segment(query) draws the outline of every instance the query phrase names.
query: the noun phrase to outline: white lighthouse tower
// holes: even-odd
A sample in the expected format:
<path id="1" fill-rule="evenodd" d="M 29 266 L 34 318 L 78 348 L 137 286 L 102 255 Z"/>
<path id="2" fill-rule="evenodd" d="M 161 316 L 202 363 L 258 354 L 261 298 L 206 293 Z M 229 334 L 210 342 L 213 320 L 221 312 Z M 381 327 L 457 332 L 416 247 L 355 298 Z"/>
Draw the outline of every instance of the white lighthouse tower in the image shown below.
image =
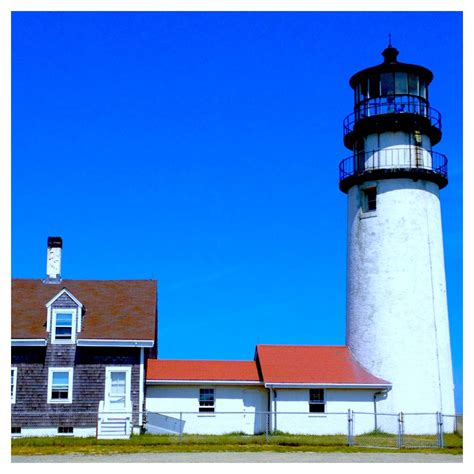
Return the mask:
<path id="1" fill-rule="evenodd" d="M 353 154 L 340 163 L 340 189 L 348 195 L 347 344 L 358 361 L 375 375 L 391 382 L 393 387 L 389 393 L 378 397 L 377 406 L 380 413 L 455 413 L 440 205 L 440 190 L 447 185 L 447 158 L 431 148 L 441 140 L 441 114 L 430 106 L 428 88 L 434 74 L 424 67 L 398 62 L 398 51 L 390 45 L 383 52 L 384 60 L 382 64 L 358 72 L 349 80 L 354 92 L 354 112 L 344 120 L 344 144 Z M 420 426 L 417 431 L 422 432 L 425 428 Z"/>

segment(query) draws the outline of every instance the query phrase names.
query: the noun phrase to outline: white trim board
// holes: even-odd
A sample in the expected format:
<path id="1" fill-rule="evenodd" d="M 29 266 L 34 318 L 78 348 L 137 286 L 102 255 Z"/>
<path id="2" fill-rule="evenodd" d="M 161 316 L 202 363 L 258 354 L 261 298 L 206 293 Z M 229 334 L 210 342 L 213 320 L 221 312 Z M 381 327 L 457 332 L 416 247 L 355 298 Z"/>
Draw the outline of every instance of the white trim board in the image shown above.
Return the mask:
<path id="1" fill-rule="evenodd" d="M 47 339 L 11 339 L 11 345 L 14 346 L 22 346 L 26 347 L 33 346 L 46 346 L 47 344 Z"/>
<path id="2" fill-rule="evenodd" d="M 137 347 L 150 348 L 154 346 L 154 340 L 141 340 L 109 339 L 77 339 L 77 346 L 103 347 Z"/>

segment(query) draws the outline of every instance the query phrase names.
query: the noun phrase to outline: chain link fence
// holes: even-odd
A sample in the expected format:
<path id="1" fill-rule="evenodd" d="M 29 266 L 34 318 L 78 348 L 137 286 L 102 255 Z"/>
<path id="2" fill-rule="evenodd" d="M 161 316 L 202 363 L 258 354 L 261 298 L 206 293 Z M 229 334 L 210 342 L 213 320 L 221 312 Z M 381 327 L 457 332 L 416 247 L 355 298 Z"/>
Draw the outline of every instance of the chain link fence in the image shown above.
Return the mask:
<path id="1" fill-rule="evenodd" d="M 401 447 L 414 448 L 429 448 L 442 447 L 443 443 L 442 430 L 442 418 L 440 413 L 403 413 L 401 416 Z"/>
<path id="2" fill-rule="evenodd" d="M 351 420 L 349 427 L 349 445 L 363 447 L 373 447 L 396 448 L 400 448 L 401 444 L 400 439 L 400 417 L 396 414 L 361 412 L 350 412 Z"/>
<path id="3" fill-rule="evenodd" d="M 157 435 L 167 444 L 177 444 L 185 442 L 216 443 L 225 435 L 233 444 L 267 443 L 294 446 L 308 445 L 351 446 L 374 448 L 438 448 L 462 445 L 462 415 L 434 413 L 380 413 L 351 411 L 343 412 L 261 412 L 257 411 L 215 412 L 133 412 L 63 411 L 47 411 L 11 412 L 12 437 L 37 436 L 73 436 L 96 437 L 100 439 L 128 438 L 133 434 Z"/>

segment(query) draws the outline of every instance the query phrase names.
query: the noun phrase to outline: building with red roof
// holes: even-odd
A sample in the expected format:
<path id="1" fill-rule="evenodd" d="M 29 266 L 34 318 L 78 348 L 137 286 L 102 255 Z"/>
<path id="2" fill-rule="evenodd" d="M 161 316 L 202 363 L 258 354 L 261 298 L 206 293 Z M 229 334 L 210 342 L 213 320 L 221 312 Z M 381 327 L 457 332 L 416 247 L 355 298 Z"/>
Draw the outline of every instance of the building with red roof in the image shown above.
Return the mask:
<path id="1" fill-rule="evenodd" d="M 325 387 L 350 388 L 364 388 L 385 389 L 390 387 L 390 383 L 373 375 L 363 368 L 354 357 L 347 346 L 261 345 L 257 345 L 256 352 L 256 359 L 261 370 L 263 380 L 266 387 L 299 387 L 307 385 Z"/>
<path id="2" fill-rule="evenodd" d="M 148 384 L 167 384 L 175 382 L 183 383 L 208 382 L 234 383 L 238 382 L 244 384 L 261 384 L 260 378 L 256 362 L 254 361 L 235 361 L 213 360 L 172 360 L 150 359 L 147 366 L 146 379 Z"/>
<path id="3" fill-rule="evenodd" d="M 146 372 L 146 405 L 150 415 L 148 428 L 151 432 L 164 433 L 178 429 L 185 432 L 215 434 L 237 431 L 253 434 L 264 431 L 268 425 L 275 429 L 297 433 L 337 433 L 345 429 L 347 410 L 354 408 L 371 412 L 374 407 L 374 395 L 384 397 L 391 388 L 390 382 L 376 377 L 364 369 L 345 346 L 257 345 L 254 361 L 194 360 L 173 360 L 149 359 Z M 374 429 L 370 418 L 367 430 Z M 328 413 L 332 419 L 329 424 Z"/>

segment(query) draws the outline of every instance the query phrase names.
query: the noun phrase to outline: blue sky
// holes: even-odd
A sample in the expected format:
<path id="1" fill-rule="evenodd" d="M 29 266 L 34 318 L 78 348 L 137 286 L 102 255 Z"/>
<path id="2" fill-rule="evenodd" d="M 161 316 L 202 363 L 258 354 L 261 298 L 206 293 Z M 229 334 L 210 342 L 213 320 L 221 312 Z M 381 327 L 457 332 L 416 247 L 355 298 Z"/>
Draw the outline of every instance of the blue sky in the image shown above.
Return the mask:
<path id="1" fill-rule="evenodd" d="M 76 13 L 14 13 L 12 17 L 12 277 L 35 278 L 44 277 L 47 235 L 63 236 L 63 278 L 114 279 L 155 278 L 159 280 L 159 353 L 162 358 L 229 359 L 252 359 L 256 343 L 295 344 L 345 344 L 346 196 L 338 190 L 338 162 L 351 154 L 342 144 L 342 119 L 351 112 L 353 95 L 347 81 L 354 72 L 380 62 L 390 32 L 401 61 L 421 64 L 435 72 L 429 99 L 443 115 L 443 138 L 435 150 L 448 155 L 450 183 L 441 193 L 446 265 L 457 409 L 462 411 L 462 17 L 460 13 L 285 12 L 255 13 Z"/>

